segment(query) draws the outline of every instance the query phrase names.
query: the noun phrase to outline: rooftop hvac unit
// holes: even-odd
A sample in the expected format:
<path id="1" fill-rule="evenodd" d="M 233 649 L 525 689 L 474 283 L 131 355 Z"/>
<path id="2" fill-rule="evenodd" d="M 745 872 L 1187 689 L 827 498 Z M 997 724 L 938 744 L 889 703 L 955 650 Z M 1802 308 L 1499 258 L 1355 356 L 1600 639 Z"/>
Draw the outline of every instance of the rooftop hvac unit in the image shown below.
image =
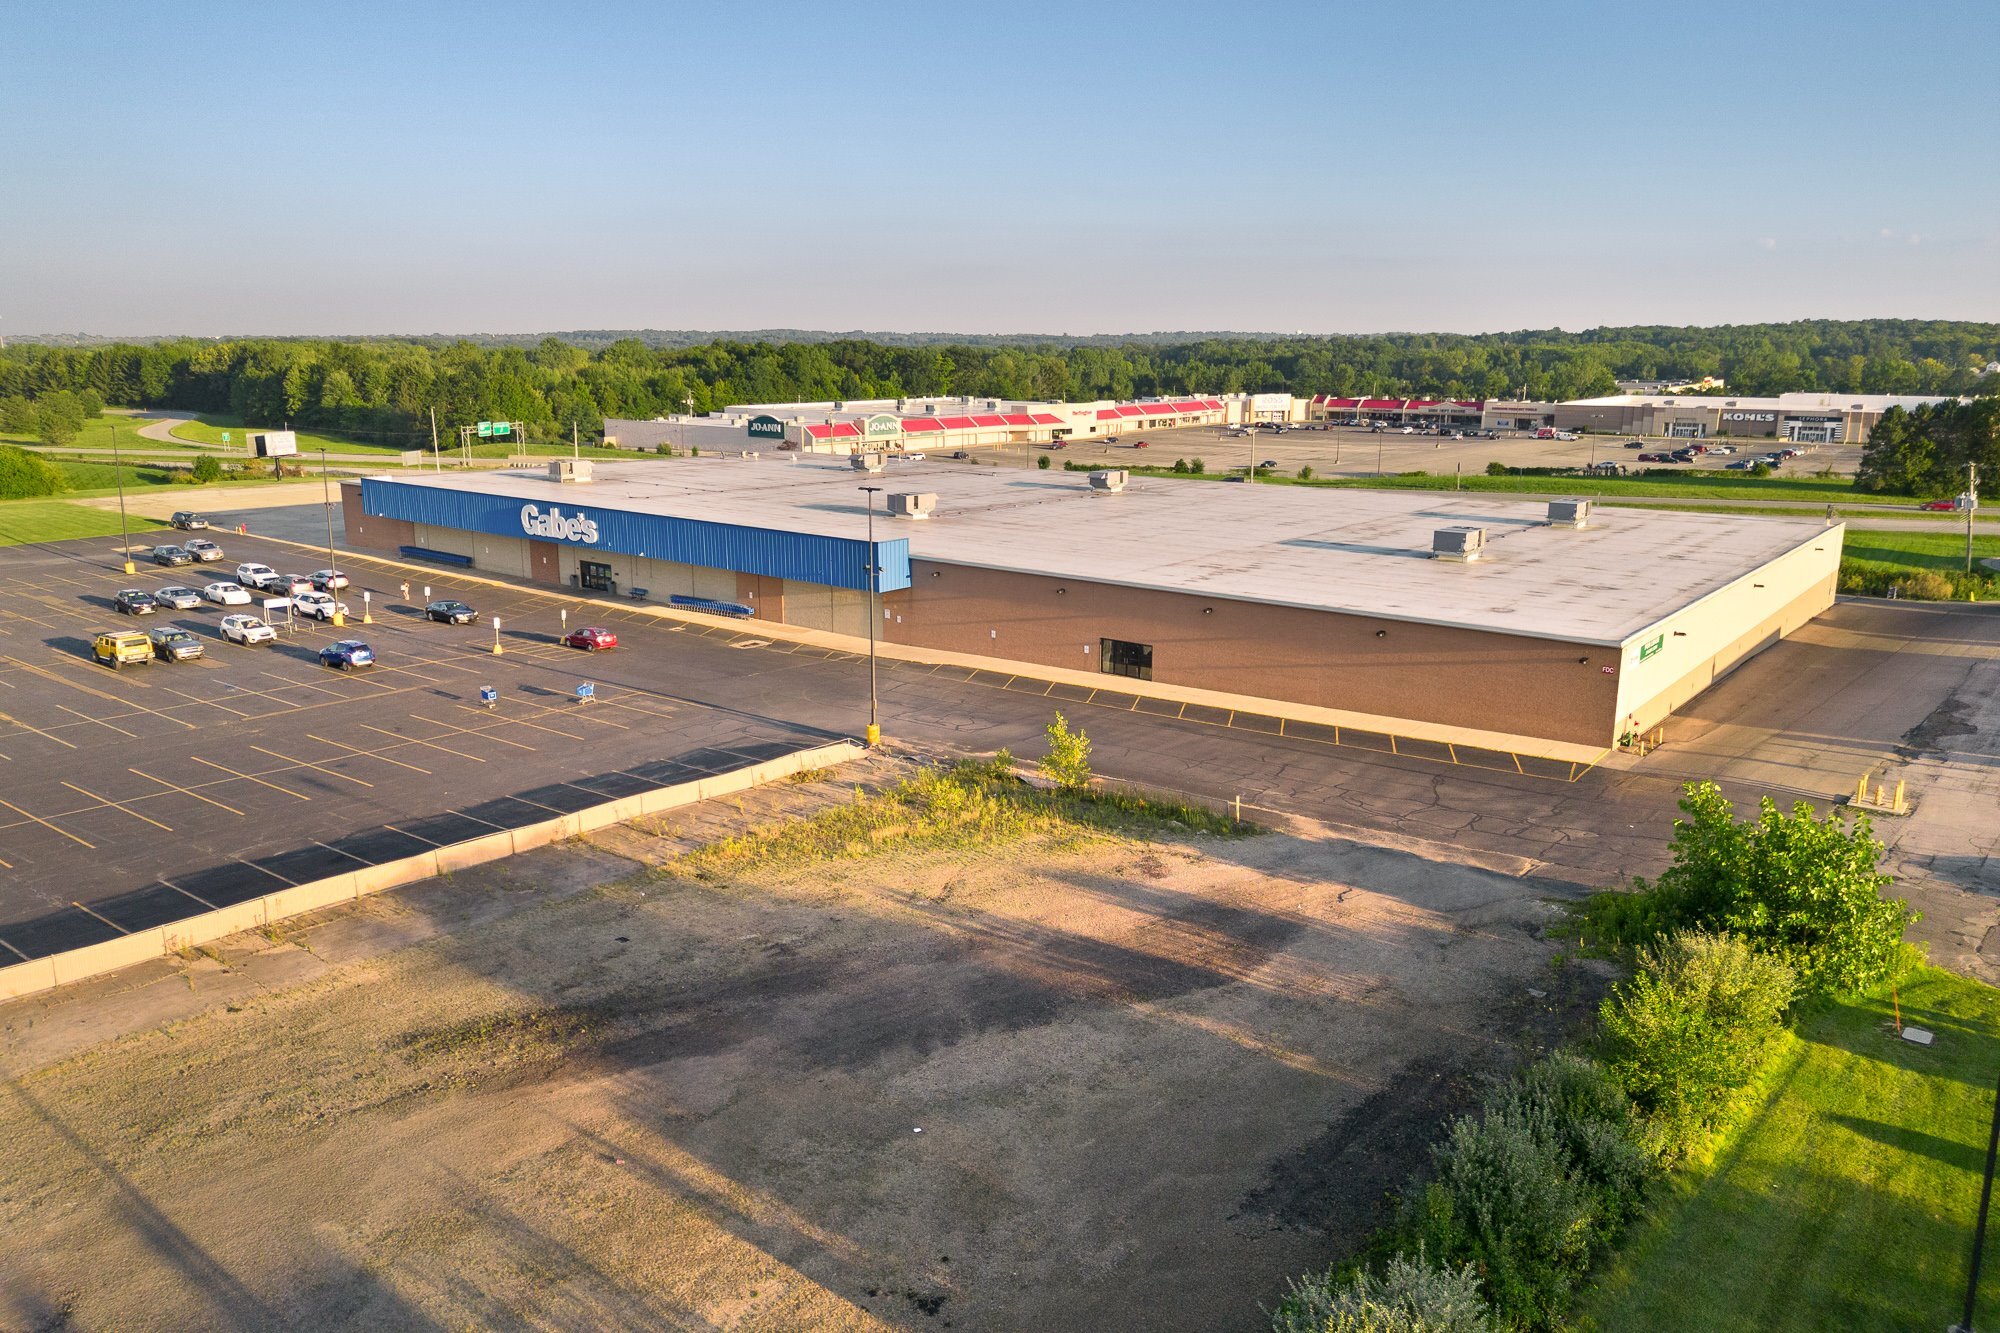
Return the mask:
<path id="1" fill-rule="evenodd" d="M 870 473 L 882 473 L 885 465 L 884 455 L 878 452 L 864 452 L 850 455 L 850 465 L 853 470 Z"/>
<path id="2" fill-rule="evenodd" d="M 934 493 L 907 493 L 891 492 L 886 496 L 888 512 L 895 516 L 912 519 L 928 519 L 936 508 L 938 496 Z"/>
<path id="3" fill-rule="evenodd" d="M 549 460 L 547 466 L 547 478 L 553 483 L 589 483 L 592 479 L 592 461 L 576 458 L 568 459 L 557 457 Z"/>
<path id="4" fill-rule="evenodd" d="M 1095 491 L 1107 493 L 1122 491 L 1126 486 L 1129 474 L 1123 469 L 1092 471 L 1088 479 L 1090 487 Z"/>
<path id="5" fill-rule="evenodd" d="M 1486 541 L 1486 529 L 1478 526 L 1453 526 L 1433 530 L 1433 558 L 1467 562 L 1481 559 Z"/>
<path id="6" fill-rule="evenodd" d="M 1591 503 L 1586 499 L 1563 499 L 1550 501 L 1548 505 L 1548 521 L 1551 526 L 1560 527 L 1582 528 L 1588 523 Z"/>

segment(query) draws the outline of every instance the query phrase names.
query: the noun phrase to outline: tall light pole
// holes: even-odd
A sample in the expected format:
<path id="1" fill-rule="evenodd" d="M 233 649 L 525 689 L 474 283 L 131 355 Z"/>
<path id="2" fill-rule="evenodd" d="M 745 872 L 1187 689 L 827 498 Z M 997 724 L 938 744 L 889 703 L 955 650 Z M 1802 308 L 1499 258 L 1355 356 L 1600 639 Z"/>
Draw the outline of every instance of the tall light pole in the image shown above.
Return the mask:
<path id="1" fill-rule="evenodd" d="M 1965 572 L 1970 575 L 1973 565 L 1974 523 L 1978 504 L 1977 485 L 1977 462 L 1968 464 L 1968 488 L 1966 496 L 1966 541 Z"/>
<path id="2" fill-rule="evenodd" d="M 117 489 L 121 526 L 121 552 L 123 573 L 130 576 L 137 571 L 131 556 L 128 524 L 125 499 L 122 482 L 122 463 L 119 456 L 115 421 L 110 424 L 110 434 L 114 459 L 114 477 Z"/>
<path id="3" fill-rule="evenodd" d="M 866 733 L 867 744 L 872 747 L 880 743 L 877 677 L 877 612 L 876 598 L 879 579 L 875 545 L 873 539 L 873 511 L 874 495 L 884 488 L 877 486 L 860 486 L 860 490 L 867 493 L 867 542 L 866 569 L 868 585 L 869 649 L 869 720 Z"/>
<path id="4" fill-rule="evenodd" d="M 338 571 L 334 545 L 328 450 L 322 446 L 323 507 L 325 514 L 330 575 L 337 575 Z M 336 608 L 330 616 L 330 623 L 335 627 L 343 627 L 345 623 L 344 615 L 339 609 L 339 588 L 337 578 L 329 577 L 328 592 L 334 599 Z"/>

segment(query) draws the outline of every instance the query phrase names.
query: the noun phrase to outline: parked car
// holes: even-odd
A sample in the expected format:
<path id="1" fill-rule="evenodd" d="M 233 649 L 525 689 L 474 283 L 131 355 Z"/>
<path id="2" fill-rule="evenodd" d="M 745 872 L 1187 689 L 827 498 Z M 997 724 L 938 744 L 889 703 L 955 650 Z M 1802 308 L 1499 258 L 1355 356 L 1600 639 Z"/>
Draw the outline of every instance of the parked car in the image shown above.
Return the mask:
<path id="1" fill-rule="evenodd" d="M 966 450 L 961 449 L 953 451 L 950 457 L 954 460 L 966 460 L 971 457 L 970 453 Z"/>
<path id="2" fill-rule="evenodd" d="M 263 585 L 265 589 L 283 597 L 295 597 L 315 590 L 310 578 L 303 575 L 276 575 Z"/>
<path id="3" fill-rule="evenodd" d="M 171 662 L 200 659 L 204 654 L 203 644 L 195 635 L 184 629 L 173 626 L 164 626 L 146 632 L 154 657 Z"/>
<path id="4" fill-rule="evenodd" d="M 1625 441 L 1623 447 L 1629 449 L 1642 449 L 1646 447 L 1642 441 L 1634 439 Z"/>
<path id="5" fill-rule="evenodd" d="M 1279 465 L 1278 460 L 1272 459 L 1267 459 L 1258 464 L 1259 469 L 1276 469 Z"/>
<path id="6" fill-rule="evenodd" d="M 117 610 L 126 615 L 149 615 L 157 612 L 158 606 L 153 595 L 141 589 L 123 589 L 114 596 L 114 605 Z"/>
<path id="7" fill-rule="evenodd" d="M 194 557 L 198 562 L 207 563 L 219 562 L 224 559 L 224 552 L 216 543 L 205 538 L 192 538 L 182 543 L 182 548 Z"/>
<path id="8" fill-rule="evenodd" d="M 425 613 L 428 619 L 442 623 L 457 624 L 470 624 L 476 622 L 479 617 L 477 611 L 459 600 L 442 599 L 428 603 Z"/>
<path id="9" fill-rule="evenodd" d="M 1052 450 L 1062 450 L 1068 447 L 1066 441 L 1060 440 L 1053 440 L 1048 447 Z M 1110 443 L 1115 441 L 1116 437 L 1107 437 L 1106 443 Z"/>
<path id="10" fill-rule="evenodd" d="M 1637 462 L 1646 463 L 1668 463 L 1680 461 L 1670 454 L 1655 452 L 1647 452 L 1639 454 Z"/>
<path id="11" fill-rule="evenodd" d="M 195 557 L 182 547 L 174 545 L 152 547 L 151 558 L 155 564 L 172 567 L 189 565 L 195 562 Z"/>
<path id="12" fill-rule="evenodd" d="M 349 613 L 345 603 L 338 601 L 329 594 L 312 590 L 293 595 L 293 605 L 299 614 L 328 622 L 337 614 L 344 616 Z"/>
<path id="13" fill-rule="evenodd" d="M 361 641 L 349 639 L 335 642 L 319 650 L 319 660 L 323 665 L 349 671 L 363 667 L 372 667 L 376 660 L 369 645 Z"/>
<path id="14" fill-rule="evenodd" d="M 1148 442 L 1142 439 L 1134 442 L 1133 449 L 1145 449 L 1149 447 Z"/>
<path id="15" fill-rule="evenodd" d="M 170 585 L 156 590 L 153 595 L 159 605 L 177 610 L 185 610 L 198 608 L 202 600 L 201 594 L 195 589 L 179 585 Z"/>
<path id="16" fill-rule="evenodd" d="M 154 654 L 148 635 L 138 631 L 109 631 L 96 634 L 92 644 L 93 659 L 117 669 L 127 664 L 152 662 Z"/>
<path id="17" fill-rule="evenodd" d="M 312 587 L 323 592 L 336 592 L 350 586 L 350 580 L 345 574 L 335 569 L 321 569 L 313 572 L 309 577 Z"/>
<path id="18" fill-rule="evenodd" d="M 618 647 L 618 637 L 611 629 L 597 626 L 584 626 L 566 633 L 561 640 L 564 646 L 591 651 L 611 649 Z"/>
<path id="19" fill-rule="evenodd" d="M 1415 433 L 1414 427 L 1406 425 L 1400 428 L 1400 433 L 1406 435 L 1411 435 Z"/>
<path id="20" fill-rule="evenodd" d="M 247 590 L 239 584 L 225 581 L 216 581 L 205 585 L 201 591 L 203 598 L 209 602 L 224 605 L 249 605 L 252 600 Z"/>
<path id="21" fill-rule="evenodd" d="M 264 589 L 279 577 L 274 569 L 264 564 L 253 562 L 238 564 L 235 575 L 239 584 L 247 588 Z"/>
<path id="22" fill-rule="evenodd" d="M 233 614 L 221 618 L 220 627 L 223 638 L 245 646 L 276 641 L 276 630 L 257 616 L 244 614 Z"/>
<path id="23" fill-rule="evenodd" d="M 1706 449 L 1710 453 L 1721 456 L 1733 455 L 1735 451 L 1732 446 L 1724 445 L 1711 445 Z"/>
<path id="24" fill-rule="evenodd" d="M 209 521 L 199 513 L 191 511 L 175 511 L 170 518 L 170 525 L 176 529 L 187 531 L 204 530 L 210 527 Z"/>
<path id="25" fill-rule="evenodd" d="M 1725 470 L 1737 470 L 1748 471 L 1754 469 L 1760 460 L 1748 459 L 1738 459 L 1725 464 Z"/>
<path id="26" fill-rule="evenodd" d="M 893 453 L 889 454 L 890 459 L 911 462 L 921 462 L 926 461 L 926 455 L 920 451 L 909 451 L 911 452 Z"/>

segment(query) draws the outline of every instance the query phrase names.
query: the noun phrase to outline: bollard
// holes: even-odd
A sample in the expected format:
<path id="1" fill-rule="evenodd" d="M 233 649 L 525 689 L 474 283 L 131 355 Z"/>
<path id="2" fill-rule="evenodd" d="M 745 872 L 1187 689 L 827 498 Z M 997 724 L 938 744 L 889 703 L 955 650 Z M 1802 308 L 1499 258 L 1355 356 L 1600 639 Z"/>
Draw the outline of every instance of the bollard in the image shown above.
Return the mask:
<path id="1" fill-rule="evenodd" d="M 364 603 L 364 611 L 361 624 L 373 624 L 372 613 L 370 605 L 370 593 L 364 590 L 362 595 Z"/>
<path id="2" fill-rule="evenodd" d="M 871 723 L 866 726 L 865 739 L 866 745 L 872 748 L 880 745 L 881 733 L 879 724 Z"/>
<path id="3" fill-rule="evenodd" d="M 503 650 L 500 639 L 501 626 L 502 622 L 499 617 L 494 617 L 492 621 L 494 636 L 492 651 L 493 655 L 501 655 Z"/>
<path id="4" fill-rule="evenodd" d="M 1858 780 L 1854 800 L 1856 804 L 1866 804 L 1866 774 L 1864 773 Z"/>
<path id="5" fill-rule="evenodd" d="M 1896 787 L 1893 808 L 1894 812 L 1900 814 L 1907 813 L 1906 800 L 1906 780 L 1899 779 Z"/>

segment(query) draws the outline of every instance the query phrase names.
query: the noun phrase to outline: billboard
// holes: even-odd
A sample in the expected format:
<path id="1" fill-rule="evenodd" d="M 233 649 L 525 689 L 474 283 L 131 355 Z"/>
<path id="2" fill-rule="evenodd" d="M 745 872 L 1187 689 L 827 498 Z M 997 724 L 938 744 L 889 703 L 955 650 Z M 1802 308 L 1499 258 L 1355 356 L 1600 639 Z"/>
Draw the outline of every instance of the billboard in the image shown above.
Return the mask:
<path id="1" fill-rule="evenodd" d="M 295 432 L 287 431 L 252 432 L 249 437 L 254 455 L 258 457 L 277 457 L 293 455 L 298 452 Z"/>

